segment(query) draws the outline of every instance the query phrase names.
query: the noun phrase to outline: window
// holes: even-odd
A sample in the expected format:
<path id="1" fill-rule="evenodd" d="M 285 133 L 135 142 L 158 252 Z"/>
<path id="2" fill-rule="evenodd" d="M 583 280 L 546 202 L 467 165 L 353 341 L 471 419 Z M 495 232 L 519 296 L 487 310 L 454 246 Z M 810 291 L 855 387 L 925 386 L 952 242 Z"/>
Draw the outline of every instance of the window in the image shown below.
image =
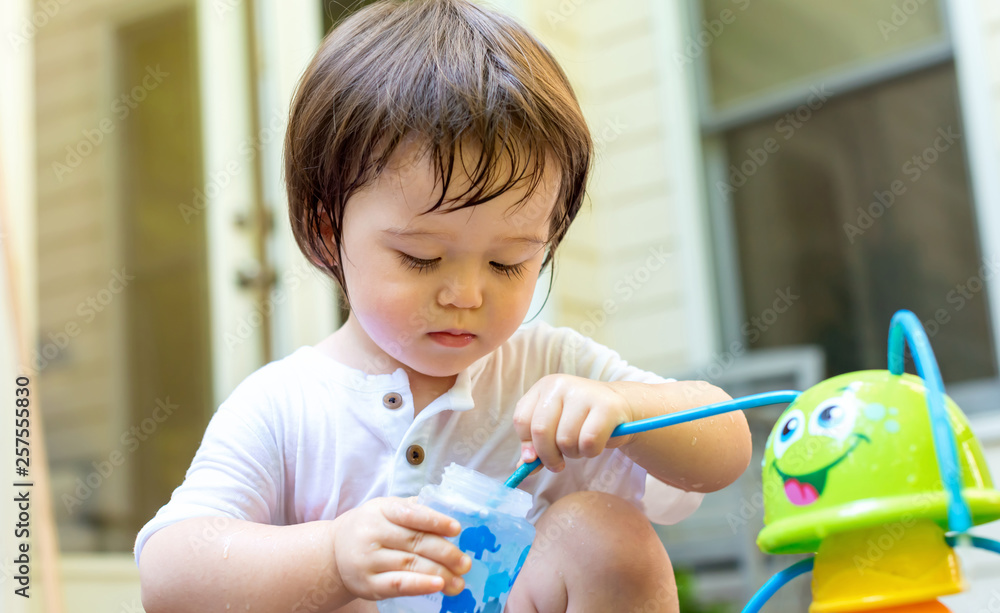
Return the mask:
<path id="1" fill-rule="evenodd" d="M 727 343 L 740 340 L 752 349 L 814 343 L 825 350 L 828 376 L 856 370 L 886 368 L 887 325 L 896 309 L 909 308 L 923 320 L 947 384 L 997 379 L 997 361 L 988 300 L 984 287 L 995 273 L 981 254 L 965 134 L 976 127 L 963 124 L 952 46 L 947 30 L 943 3 L 932 0 L 853 0 L 831 3 L 814 0 L 692 0 L 692 29 L 684 56 L 697 63 L 708 196 L 712 210 L 723 327 Z"/>

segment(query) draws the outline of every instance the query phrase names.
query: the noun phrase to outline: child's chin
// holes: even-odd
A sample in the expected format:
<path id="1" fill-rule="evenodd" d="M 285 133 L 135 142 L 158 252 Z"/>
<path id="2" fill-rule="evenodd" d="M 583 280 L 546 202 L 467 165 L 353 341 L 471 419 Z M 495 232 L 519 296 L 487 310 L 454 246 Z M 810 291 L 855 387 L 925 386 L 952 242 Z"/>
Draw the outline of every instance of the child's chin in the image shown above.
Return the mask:
<path id="1" fill-rule="evenodd" d="M 453 376 L 463 371 L 471 365 L 480 356 L 474 355 L 472 356 L 452 356 L 448 358 L 430 359 L 420 359 L 412 361 L 410 365 L 413 369 L 427 376 L 434 377 L 448 377 Z"/>

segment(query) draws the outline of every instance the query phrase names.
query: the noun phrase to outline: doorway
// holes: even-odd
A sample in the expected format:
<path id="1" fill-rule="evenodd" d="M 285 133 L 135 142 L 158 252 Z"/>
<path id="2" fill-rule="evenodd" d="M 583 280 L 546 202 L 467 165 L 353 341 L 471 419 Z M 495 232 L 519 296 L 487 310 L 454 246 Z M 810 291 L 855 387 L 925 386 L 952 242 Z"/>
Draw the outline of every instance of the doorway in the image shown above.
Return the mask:
<path id="1" fill-rule="evenodd" d="M 122 257 L 134 279 L 129 281 L 124 329 L 125 394 L 129 427 L 122 437 L 123 453 L 131 455 L 132 535 L 168 501 L 173 490 L 182 482 L 212 412 L 212 371 L 207 256 L 206 215 L 183 216 L 178 204 L 189 202 L 203 182 L 196 17 L 192 6 L 183 6 L 122 26 L 117 33 L 118 80 L 116 90 L 131 98 L 128 121 L 123 122 L 118 170 L 120 198 Z"/>

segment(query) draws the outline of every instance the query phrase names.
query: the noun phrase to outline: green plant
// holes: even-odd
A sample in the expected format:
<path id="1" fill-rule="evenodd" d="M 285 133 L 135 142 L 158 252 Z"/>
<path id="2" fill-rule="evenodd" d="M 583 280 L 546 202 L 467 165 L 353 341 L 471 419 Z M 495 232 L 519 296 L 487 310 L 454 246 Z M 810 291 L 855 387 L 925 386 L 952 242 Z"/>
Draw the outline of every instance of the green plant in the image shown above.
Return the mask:
<path id="1" fill-rule="evenodd" d="M 720 603 L 715 603 L 711 605 L 706 605 L 699 602 L 695 596 L 695 576 L 693 572 L 683 569 L 675 569 L 675 579 L 678 591 L 679 609 L 680 613 L 730 613 L 732 608 Z"/>

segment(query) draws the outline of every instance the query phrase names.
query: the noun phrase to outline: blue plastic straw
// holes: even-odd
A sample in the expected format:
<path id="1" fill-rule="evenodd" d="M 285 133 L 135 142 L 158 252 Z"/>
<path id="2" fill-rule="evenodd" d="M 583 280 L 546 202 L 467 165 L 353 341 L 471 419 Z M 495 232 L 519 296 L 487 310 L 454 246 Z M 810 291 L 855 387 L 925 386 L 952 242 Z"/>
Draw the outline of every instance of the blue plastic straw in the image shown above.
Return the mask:
<path id="1" fill-rule="evenodd" d="M 1000 554 L 1000 542 L 990 539 L 966 534 L 961 535 L 961 537 L 969 540 L 969 544 L 974 547 Z M 954 547 L 959 543 L 959 535 L 949 535 L 945 538 L 950 547 Z"/>
<path id="2" fill-rule="evenodd" d="M 945 410 L 943 381 L 927 335 L 919 320 L 910 310 L 900 310 L 893 317 L 890 324 L 888 355 L 889 371 L 894 375 L 903 375 L 905 342 L 909 342 L 919 376 L 924 380 L 935 448 L 942 480 L 949 497 L 948 517 L 951 530 L 960 534 L 946 537 L 949 545 L 966 544 L 1000 554 L 1000 542 L 985 538 L 964 534 L 972 525 L 971 511 L 961 495 L 961 479 L 956 442 Z M 737 410 L 795 401 L 802 392 L 788 390 L 752 395 L 697 408 L 619 425 L 612 433 L 613 437 L 657 429 Z M 811 571 L 814 565 L 814 558 L 809 558 L 796 563 L 778 573 L 762 586 L 741 613 L 758 613 L 767 601 L 782 587 L 794 578 Z M 517 487 L 540 463 L 539 459 L 518 468 L 505 483 L 508 487 Z"/>
<path id="3" fill-rule="evenodd" d="M 985 538 L 964 534 L 972 525 L 971 511 L 961 495 L 961 477 L 958 460 L 957 445 L 945 410 L 943 381 L 927 335 L 919 320 L 910 310 L 900 310 L 893 317 L 890 324 L 888 359 L 889 372 L 900 376 L 904 371 L 904 342 L 909 342 L 919 376 L 924 380 L 935 448 L 942 480 L 949 497 L 949 527 L 959 534 L 946 537 L 949 547 L 965 544 L 1000 554 L 1000 542 Z M 801 393 L 792 389 L 753 395 L 705 406 L 619 425 L 612 433 L 613 437 L 657 429 L 737 410 L 795 401 Z M 814 569 L 814 558 L 807 558 L 781 571 L 764 584 L 747 604 L 741 613 L 758 613 L 767 601 L 789 581 Z M 519 467 L 504 484 L 509 487 L 517 487 L 540 463 L 539 459 Z"/>
<path id="4" fill-rule="evenodd" d="M 777 573 L 763 585 L 747 604 L 742 611 L 742 613 L 758 613 L 766 602 L 778 591 L 786 584 L 793 579 L 801 575 L 812 571 L 814 566 L 814 558 L 811 557 L 800 561 Z"/>
<path id="5" fill-rule="evenodd" d="M 933 439 L 943 483 L 948 496 L 948 513 L 950 529 L 957 532 L 966 532 L 972 525 L 971 511 L 961 495 L 961 479 L 956 442 L 945 411 L 943 383 L 938 365 L 923 327 L 916 315 L 907 310 L 900 310 L 891 319 L 888 349 L 888 364 L 890 372 L 895 375 L 901 375 L 904 371 L 904 340 L 909 341 L 918 373 L 923 380 L 927 391 L 927 399 L 931 422 Z"/>
<path id="6" fill-rule="evenodd" d="M 648 431 L 717 415 L 732 411 L 783 403 L 793 402 L 802 393 L 794 390 L 785 390 L 752 395 L 692 409 L 622 424 L 613 430 L 612 437 Z M 536 458 L 533 462 L 522 465 L 506 480 L 505 485 L 512 488 L 516 487 L 536 468 L 540 465 L 540 460 Z"/>

